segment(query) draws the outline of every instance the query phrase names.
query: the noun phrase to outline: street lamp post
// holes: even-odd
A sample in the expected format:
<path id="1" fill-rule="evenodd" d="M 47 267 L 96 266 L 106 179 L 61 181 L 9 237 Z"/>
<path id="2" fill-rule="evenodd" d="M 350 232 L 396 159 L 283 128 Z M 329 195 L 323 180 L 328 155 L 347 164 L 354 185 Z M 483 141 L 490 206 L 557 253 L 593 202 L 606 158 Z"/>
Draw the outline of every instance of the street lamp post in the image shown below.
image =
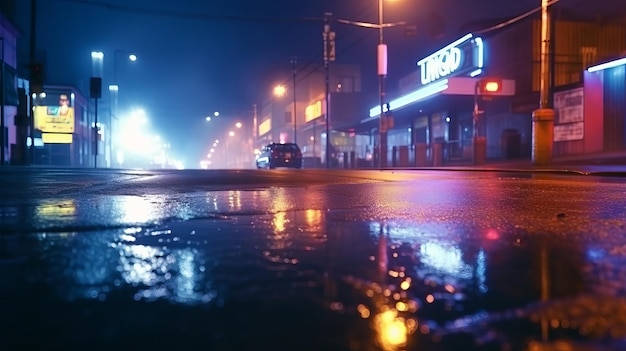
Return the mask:
<path id="1" fill-rule="evenodd" d="M 293 93 L 292 91 L 293 97 L 293 140 L 294 144 L 298 144 L 298 131 L 297 127 L 298 119 L 298 111 L 296 108 L 296 65 L 297 61 L 295 55 L 291 60 L 291 66 L 293 74 Z"/>
<path id="2" fill-rule="evenodd" d="M 102 70 L 103 67 L 104 53 L 97 51 L 91 52 L 92 64 L 92 76 L 90 80 L 90 97 L 94 99 L 95 103 L 94 120 L 94 125 L 92 130 L 92 134 L 94 151 L 94 168 L 97 168 L 99 135 L 98 130 L 98 99 L 101 98 Z"/>
<path id="3" fill-rule="evenodd" d="M 554 110 L 549 107 L 549 81 L 550 73 L 549 58 L 550 52 L 548 0 L 541 0 L 541 51 L 540 74 L 540 95 L 539 108 L 532 113 L 532 163 L 535 165 L 548 165 L 551 163 L 553 147 Z"/>
<path id="4" fill-rule="evenodd" d="M 379 37 L 379 41 L 377 49 L 377 55 L 379 82 L 380 111 L 379 124 L 379 158 L 380 168 L 386 167 L 387 147 L 387 135 L 386 124 L 384 120 L 384 105 L 385 96 L 384 81 L 387 74 L 387 47 L 384 43 L 383 36 L 383 0 L 378 0 L 378 17 Z"/>

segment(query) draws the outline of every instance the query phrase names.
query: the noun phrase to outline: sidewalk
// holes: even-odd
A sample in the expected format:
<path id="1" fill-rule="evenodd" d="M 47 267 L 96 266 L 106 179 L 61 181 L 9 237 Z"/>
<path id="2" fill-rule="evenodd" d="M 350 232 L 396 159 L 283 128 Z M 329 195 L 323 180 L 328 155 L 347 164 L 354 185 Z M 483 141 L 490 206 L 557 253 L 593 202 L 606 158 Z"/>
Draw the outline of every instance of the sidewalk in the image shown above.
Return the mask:
<path id="1" fill-rule="evenodd" d="M 458 163 L 447 163 L 440 167 L 434 167 L 432 168 L 451 169 L 473 169 L 496 170 L 529 171 L 545 172 L 548 171 L 565 171 L 593 175 L 602 175 L 621 176 L 626 177 L 626 151 L 617 152 L 590 154 L 560 157 L 554 157 L 549 165 L 534 165 L 530 158 L 523 158 L 508 160 L 487 160 L 484 164 Z"/>

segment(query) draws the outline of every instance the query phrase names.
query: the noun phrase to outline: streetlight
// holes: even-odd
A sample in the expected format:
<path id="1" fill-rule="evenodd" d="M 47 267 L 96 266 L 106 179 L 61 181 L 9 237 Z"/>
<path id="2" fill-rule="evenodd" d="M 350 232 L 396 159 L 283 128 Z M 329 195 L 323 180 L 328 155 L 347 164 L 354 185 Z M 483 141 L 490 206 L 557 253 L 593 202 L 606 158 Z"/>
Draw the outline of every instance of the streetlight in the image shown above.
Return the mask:
<path id="1" fill-rule="evenodd" d="M 212 117 L 210 116 L 208 116 L 204 119 L 208 122 L 210 122 L 212 119 Z M 219 112 L 215 111 L 217 112 L 214 112 L 213 116 L 216 117 L 220 116 L 219 115 Z"/>
<path id="2" fill-rule="evenodd" d="M 293 99 L 293 114 L 294 134 L 294 143 L 297 144 L 297 119 L 296 98 L 296 63 L 297 65 L 296 57 L 294 56 L 291 61 L 292 65 L 293 87 L 293 93 L 292 91 Z"/>
<path id="3" fill-rule="evenodd" d="M 132 62 L 133 62 L 137 61 L 137 57 L 135 54 L 126 52 L 126 51 L 118 49 L 116 49 L 114 53 L 114 84 L 118 84 L 117 76 L 118 68 L 118 56 L 125 54 L 128 54 L 127 59 Z"/>
<path id="4" fill-rule="evenodd" d="M 94 168 L 97 168 L 99 135 L 98 130 L 99 127 L 98 122 L 98 100 L 101 96 L 102 73 L 103 67 L 104 53 L 100 51 L 91 51 L 92 65 L 92 76 L 90 80 L 90 97 L 94 98 L 95 104 L 94 122 L 92 135 L 94 147 L 93 153 L 94 155 Z"/>
<path id="5" fill-rule="evenodd" d="M 284 96 L 285 92 L 286 94 L 286 90 L 285 86 L 278 84 L 280 85 L 275 86 L 273 90 L 275 96 L 280 97 Z"/>
<path id="6" fill-rule="evenodd" d="M 380 168 L 384 168 L 386 166 L 387 146 L 387 135 L 386 124 L 384 120 L 384 109 L 385 99 L 384 80 L 387 73 L 387 47 L 384 43 L 383 36 L 383 0 L 378 0 L 378 16 L 379 42 L 377 48 L 377 64 L 379 79 L 380 112 L 379 123 L 379 156 Z"/>

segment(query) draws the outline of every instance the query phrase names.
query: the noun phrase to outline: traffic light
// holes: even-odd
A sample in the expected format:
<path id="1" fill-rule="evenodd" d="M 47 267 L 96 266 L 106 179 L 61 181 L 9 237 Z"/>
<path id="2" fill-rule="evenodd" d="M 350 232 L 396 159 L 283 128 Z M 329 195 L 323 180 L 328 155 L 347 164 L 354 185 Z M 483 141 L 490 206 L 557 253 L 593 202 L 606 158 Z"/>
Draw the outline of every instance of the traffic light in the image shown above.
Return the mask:
<path id="1" fill-rule="evenodd" d="M 43 93 L 43 84 L 44 78 L 43 65 L 39 63 L 35 63 L 31 65 L 30 86 L 30 93 Z"/>
<path id="2" fill-rule="evenodd" d="M 483 78 L 478 82 L 479 90 L 480 94 L 484 94 L 487 95 L 491 94 L 500 93 L 502 90 L 503 84 L 502 79 L 496 78 Z"/>

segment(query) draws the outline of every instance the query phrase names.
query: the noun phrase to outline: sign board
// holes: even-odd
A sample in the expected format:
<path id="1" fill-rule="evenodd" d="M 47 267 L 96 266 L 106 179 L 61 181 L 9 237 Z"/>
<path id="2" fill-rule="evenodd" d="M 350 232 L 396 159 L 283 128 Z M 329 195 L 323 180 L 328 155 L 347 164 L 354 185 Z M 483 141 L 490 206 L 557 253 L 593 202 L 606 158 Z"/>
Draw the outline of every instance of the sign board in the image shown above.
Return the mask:
<path id="1" fill-rule="evenodd" d="M 554 93 L 554 109 L 555 113 L 554 132 L 554 141 L 561 141 L 582 140 L 584 136 L 584 108 L 583 104 L 584 98 L 584 93 L 583 88 L 578 88 L 570 90 Z"/>
<path id="2" fill-rule="evenodd" d="M 467 75 L 473 77 L 479 74 L 484 62 L 483 44 L 482 39 L 478 37 L 474 38 L 472 34 L 468 34 L 461 38 L 417 62 L 420 69 L 422 85 L 427 85 L 442 79 L 454 76 Z"/>
<path id="3" fill-rule="evenodd" d="M 42 133 L 42 139 L 44 144 L 71 144 L 73 139 L 73 135 L 71 134 L 59 133 Z"/>
<path id="4" fill-rule="evenodd" d="M 40 130 L 41 132 L 60 133 L 74 133 L 74 107 L 66 106 L 34 106 L 34 128 Z"/>
<path id="5" fill-rule="evenodd" d="M 554 125 L 554 141 L 561 141 L 582 140 L 584 136 L 584 122 L 579 122 L 577 123 L 571 123 L 559 125 Z"/>
<path id="6" fill-rule="evenodd" d="M 305 122 L 309 122 L 317 118 L 321 117 L 323 113 L 322 110 L 322 102 L 321 100 L 317 100 L 312 104 L 308 105 L 305 109 Z"/>

